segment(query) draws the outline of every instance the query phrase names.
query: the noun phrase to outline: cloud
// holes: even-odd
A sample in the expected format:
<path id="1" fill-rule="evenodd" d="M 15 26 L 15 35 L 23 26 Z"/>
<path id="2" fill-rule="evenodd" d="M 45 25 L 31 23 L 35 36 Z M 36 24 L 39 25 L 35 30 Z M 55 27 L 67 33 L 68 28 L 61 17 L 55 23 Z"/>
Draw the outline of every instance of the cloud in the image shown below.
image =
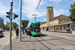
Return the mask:
<path id="1" fill-rule="evenodd" d="M 63 0 L 49 0 L 52 1 L 57 2 L 61 2 Z"/>
<path id="2" fill-rule="evenodd" d="M 2 16 L 6 15 L 6 13 L 9 9 L 9 7 L 5 6 L 1 1 L 0 4 L 0 16 Z"/>
<path id="3" fill-rule="evenodd" d="M 6 4 L 0 1 L 0 16 L 6 16 L 6 11 L 7 13 L 10 9 L 10 6 L 8 5 L 4 5 Z M 18 9 L 14 9 L 13 7 L 13 12 L 18 12 L 20 10 Z"/>
<path id="4" fill-rule="evenodd" d="M 33 14 L 37 14 L 37 18 L 38 17 L 46 15 L 46 11 L 42 11 L 42 9 L 39 10 L 41 11 L 36 10 L 36 8 L 39 2 L 39 0 L 30 0 L 32 1 L 28 0 L 23 0 L 23 4 L 24 2 L 22 9 L 23 7 L 23 13 L 28 15 L 27 16 L 28 18 L 32 18 L 36 17 L 31 15 Z M 42 0 L 42 1 L 39 7 L 43 4 L 44 4 L 44 1 Z"/>
<path id="5" fill-rule="evenodd" d="M 54 8 L 54 15 L 55 17 L 61 15 L 62 14 L 69 15 L 68 12 L 69 14 L 69 10 L 65 10 L 63 9 L 55 10 Z"/>

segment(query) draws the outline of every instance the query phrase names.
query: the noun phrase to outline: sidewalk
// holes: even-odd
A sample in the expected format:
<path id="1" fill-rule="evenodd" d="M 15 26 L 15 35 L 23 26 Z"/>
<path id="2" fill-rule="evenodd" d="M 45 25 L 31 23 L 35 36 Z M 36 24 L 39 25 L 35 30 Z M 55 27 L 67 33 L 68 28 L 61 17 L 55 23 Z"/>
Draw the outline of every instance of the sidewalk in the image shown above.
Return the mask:
<path id="1" fill-rule="evenodd" d="M 14 38 L 12 41 L 12 50 L 30 50 L 29 38 L 28 37 L 26 34 L 22 34 L 22 40 L 23 41 L 19 42 L 19 39 Z M 10 44 L 9 44 L 5 46 L 2 50 L 10 50 Z"/>
<path id="2" fill-rule="evenodd" d="M 68 39 L 73 40 L 75 40 L 75 35 L 69 33 L 57 32 L 53 32 L 49 31 L 41 30 L 41 33 L 45 34 L 49 34 L 55 36 Z"/>

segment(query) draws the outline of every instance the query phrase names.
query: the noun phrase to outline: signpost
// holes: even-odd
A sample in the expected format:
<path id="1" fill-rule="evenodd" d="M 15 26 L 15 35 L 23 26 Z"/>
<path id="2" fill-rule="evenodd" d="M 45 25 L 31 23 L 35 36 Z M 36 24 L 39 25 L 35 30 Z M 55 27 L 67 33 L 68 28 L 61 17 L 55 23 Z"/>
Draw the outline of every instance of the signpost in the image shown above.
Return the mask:
<path id="1" fill-rule="evenodd" d="M 11 0 L 11 2 L 10 7 L 11 5 L 10 10 L 10 50 L 12 50 L 12 39 L 11 35 L 12 29 L 12 16 L 13 4 L 13 0 Z"/>
<path id="2" fill-rule="evenodd" d="M 11 0 L 10 4 L 10 8 L 9 12 L 6 12 L 8 15 L 5 16 L 10 19 L 10 50 L 12 50 L 12 35 L 13 37 L 12 28 L 12 19 L 13 7 L 13 0 Z M 14 15 L 14 20 L 17 16 L 18 18 L 18 15 Z"/>

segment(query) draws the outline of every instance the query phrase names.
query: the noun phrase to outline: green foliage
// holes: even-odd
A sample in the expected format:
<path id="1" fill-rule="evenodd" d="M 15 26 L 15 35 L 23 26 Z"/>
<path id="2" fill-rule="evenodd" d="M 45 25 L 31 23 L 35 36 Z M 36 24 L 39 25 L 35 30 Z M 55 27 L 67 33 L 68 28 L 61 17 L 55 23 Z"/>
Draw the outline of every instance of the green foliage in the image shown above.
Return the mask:
<path id="1" fill-rule="evenodd" d="M 21 26 L 21 29 L 23 29 L 23 26 Z"/>
<path id="2" fill-rule="evenodd" d="M 3 28 L 3 26 L 0 26 L 0 28 Z"/>
<path id="3" fill-rule="evenodd" d="M 12 24 L 13 28 L 17 29 L 15 28 L 18 27 L 18 24 L 15 22 L 13 23 Z"/>
<path id="4" fill-rule="evenodd" d="M 8 25 L 7 24 L 2 27 L 5 29 L 9 29 Z"/>
<path id="5" fill-rule="evenodd" d="M 68 10 L 72 13 L 69 15 L 69 17 L 73 22 L 75 22 L 75 1 L 72 5 L 71 3 L 71 9 Z"/>

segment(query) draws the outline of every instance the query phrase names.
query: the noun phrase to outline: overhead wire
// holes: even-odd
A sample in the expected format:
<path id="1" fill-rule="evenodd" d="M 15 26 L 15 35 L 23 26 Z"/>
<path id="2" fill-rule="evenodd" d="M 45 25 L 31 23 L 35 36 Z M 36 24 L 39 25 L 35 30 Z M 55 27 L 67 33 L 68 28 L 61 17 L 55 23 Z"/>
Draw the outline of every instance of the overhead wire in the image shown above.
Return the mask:
<path id="1" fill-rule="evenodd" d="M 37 6 L 36 10 L 37 10 L 41 2 L 41 0 L 40 0 Z"/>
<path id="2" fill-rule="evenodd" d="M 39 6 L 41 2 L 41 0 L 40 0 L 38 4 L 36 9 L 38 9 Z"/>
<path id="3" fill-rule="evenodd" d="M 56 10 L 60 8 L 64 5 L 68 3 L 68 2 L 72 0 L 69 0 L 66 2 L 56 9 Z"/>
<path id="4" fill-rule="evenodd" d="M 60 8 L 66 4 L 70 1 L 71 1 L 73 0 L 69 0 L 66 2 L 56 9 L 56 10 Z M 37 10 L 41 2 L 41 0 L 40 0 L 37 6 L 36 10 Z"/>
<path id="5" fill-rule="evenodd" d="M 41 2 L 41 0 L 40 0 L 36 8 L 36 10 L 37 10 Z"/>
<path id="6" fill-rule="evenodd" d="M 59 7 L 55 10 L 58 10 L 59 9 L 66 4 L 71 1 L 72 1 L 74 0 L 69 0 L 67 1 Z M 63 12 L 63 14 L 64 14 L 64 13 Z"/>

